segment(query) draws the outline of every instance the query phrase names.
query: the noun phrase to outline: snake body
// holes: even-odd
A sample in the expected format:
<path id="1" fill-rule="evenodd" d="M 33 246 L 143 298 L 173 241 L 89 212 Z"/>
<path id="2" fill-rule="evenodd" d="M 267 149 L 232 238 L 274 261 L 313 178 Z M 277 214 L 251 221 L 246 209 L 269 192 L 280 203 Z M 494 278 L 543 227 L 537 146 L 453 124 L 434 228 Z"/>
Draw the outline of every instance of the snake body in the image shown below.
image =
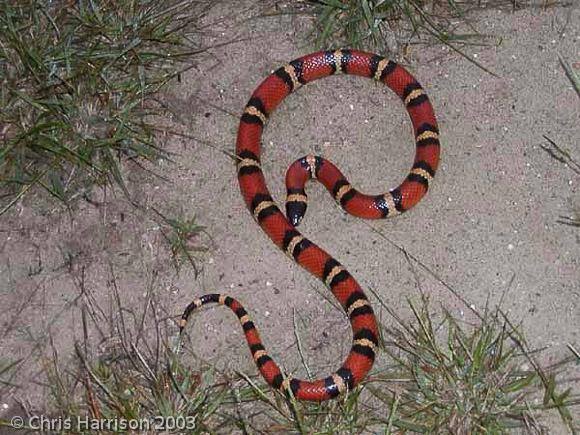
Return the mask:
<path id="1" fill-rule="evenodd" d="M 373 219 L 386 218 L 406 211 L 418 202 L 425 194 L 438 166 L 440 150 L 439 133 L 435 116 L 427 95 L 414 77 L 398 64 L 379 55 L 353 50 L 343 50 L 317 52 L 292 61 L 266 78 L 253 93 L 242 114 L 237 137 L 238 179 L 244 201 L 259 225 L 275 244 L 300 265 L 325 283 L 340 303 L 349 319 L 354 339 L 349 354 L 338 370 L 325 378 L 312 381 L 296 379 L 283 373 L 266 351 L 255 326 L 243 306 L 234 298 L 218 294 L 209 294 L 195 300 L 186 308 L 181 320 L 181 332 L 193 310 L 210 302 L 228 306 L 238 317 L 253 358 L 261 374 L 270 386 L 301 400 L 320 401 L 331 399 L 352 389 L 363 380 L 373 365 L 378 346 L 378 325 L 368 299 L 358 283 L 344 267 L 329 254 L 298 232 L 296 228 L 306 209 L 305 183 L 310 179 L 316 179 L 325 185 L 335 199 L 347 212 L 356 216 Z M 398 187 L 380 195 L 367 195 L 357 192 L 333 163 L 318 156 L 305 156 L 290 166 L 286 178 L 288 198 L 286 203 L 287 217 L 282 213 L 269 193 L 260 164 L 262 131 L 270 115 L 286 96 L 304 84 L 337 73 L 351 74 L 372 78 L 385 84 L 399 96 L 408 111 L 412 124 L 416 147 L 414 162 L 409 174 Z"/>

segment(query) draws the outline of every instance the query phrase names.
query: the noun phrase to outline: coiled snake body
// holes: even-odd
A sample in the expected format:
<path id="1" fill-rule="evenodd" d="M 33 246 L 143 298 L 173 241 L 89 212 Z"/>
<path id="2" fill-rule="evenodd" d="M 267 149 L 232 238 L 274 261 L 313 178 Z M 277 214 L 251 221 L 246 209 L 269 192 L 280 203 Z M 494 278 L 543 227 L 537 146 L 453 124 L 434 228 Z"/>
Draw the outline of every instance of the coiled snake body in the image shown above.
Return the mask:
<path id="1" fill-rule="evenodd" d="M 211 302 L 228 306 L 237 316 L 242 326 L 253 358 L 260 372 L 269 385 L 301 400 L 321 401 L 333 398 L 353 388 L 362 381 L 372 367 L 378 347 L 378 329 L 375 316 L 366 296 L 357 282 L 341 264 L 322 249 L 299 233 L 296 228 L 306 209 L 305 183 L 310 179 L 316 179 L 323 183 L 340 205 L 350 214 L 371 219 L 386 218 L 408 210 L 424 196 L 438 166 L 440 149 L 438 127 L 429 99 L 417 81 L 404 68 L 378 55 L 353 50 L 344 49 L 333 51 L 322 51 L 299 58 L 280 68 L 264 80 L 252 95 L 244 110 L 240 123 L 237 137 L 238 179 L 244 200 L 259 225 L 276 245 L 302 266 L 325 283 L 343 307 L 352 327 L 353 341 L 349 354 L 338 370 L 325 378 L 313 381 L 300 380 L 284 375 L 278 366 L 266 352 L 255 326 L 241 304 L 229 296 L 210 294 L 195 300 L 186 308 L 181 321 L 181 332 L 193 310 Z M 301 85 L 337 73 L 344 73 L 372 78 L 385 84 L 402 99 L 411 118 L 416 146 L 416 153 L 411 171 L 400 185 L 386 193 L 378 195 L 365 195 L 356 191 L 333 164 L 318 156 L 303 157 L 290 166 L 286 178 L 288 193 L 286 208 L 288 218 L 280 210 L 269 193 L 260 164 L 262 130 L 269 116 L 284 98 Z"/>

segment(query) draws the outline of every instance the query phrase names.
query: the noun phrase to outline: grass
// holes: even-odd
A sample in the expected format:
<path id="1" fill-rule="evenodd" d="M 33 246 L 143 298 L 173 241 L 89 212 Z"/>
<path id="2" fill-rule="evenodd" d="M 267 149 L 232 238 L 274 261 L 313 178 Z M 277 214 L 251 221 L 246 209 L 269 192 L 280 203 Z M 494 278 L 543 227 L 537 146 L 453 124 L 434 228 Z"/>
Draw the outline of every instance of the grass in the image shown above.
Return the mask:
<path id="1" fill-rule="evenodd" d="M 487 72 L 491 72 L 473 58 L 464 53 L 464 48 L 469 45 L 477 45 L 488 44 L 490 39 L 497 45 L 502 39 L 481 34 L 473 28 L 465 16 L 468 10 L 478 6 L 473 2 L 460 2 L 452 0 L 443 2 L 428 0 L 313 0 L 308 2 L 314 17 L 313 35 L 317 46 L 323 49 L 345 46 L 383 53 L 390 55 L 401 54 L 405 55 L 412 44 L 436 41 L 445 45 Z"/>
<path id="2" fill-rule="evenodd" d="M 154 208 L 153 210 L 161 219 L 164 223 L 167 230 L 161 232 L 169 245 L 174 266 L 177 272 L 185 262 L 193 268 L 196 278 L 200 271 L 196 260 L 199 254 L 207 252 L 212 239 L 205 230 L 205 226 L 199 225 L 195 216 L 187 217 L 182 214 L 174 218 L 166 217 Z"/>
<path id="3" fill-rule="evenodd" d="M 564 58 L 560 56 L 560 63 L 564 70 L 568 78 L 572 84 L 575 90 L 580 98 L 580 63 L 574 63 L 574 67 L 567 62 Z"/>
<path id="4" fill-rule="evenodd" d="M 12 381 L 12 380 L 16 373 L 19 365 L 23 360 L 14 360 L 3 357 L 0 360 L 0 398 L 7 394 L 8 391 L 15 386 Z"/>
<path id="5" fill-rule="evenodd" d="M 543 138 L 547 141 L 547 144 L 541 144 L 542 149 L 548 153 L 552 158 L 560 162 L 566 166 L 571 170 L 580 176 L 580 163 L 578 163 L 568 150 L 562 147 L 556 143 L 550 138 L 544 134 Z"/>
<path id="6" fill-rule="evenodd" d="M 496 75 L 464 50 L 469 46 L 488 45 L 501 45 L 502 37 L 480 33 L 472 23 L 468 13 L 483 6 L 508 7 L 513 10 L 532 5 L 530 1 L 506 0 L 476 1 L 462 0 L 307 0 L 301 12 L 305 10 L 314 16 L 313 28 L 307 40 L 313 39 L 320 50 L 346 46 L 385 54 L 390 56 L 401 55 L 406 58 L 414 44 L 442 44 L 483 70 L 493 75 Z M 558 4 L 572 5 L 574 2 L 545 0 L 538 6 L 545 8 Z"/>
<path id="7" fill-rule="evenodd" d="M 175 339 L 177 330 L 174 323 L 159 306 L 155 292 L 155 274 L 148 286 L 143 303 L 136 307 L 124 305 L 112 268 L 110 300 L 104 306 L 97 304 L 93 298 L 83 298 L 79 306 L 82 328 L 71 355 L 63 355 L 56 352 L 52 334 L 47 341 L 49 345 L 41 358 L 44 384 L 47 388 L 50 406 L 42 414 L 73 423 L 66 433 L 127 433 L 127 429 L 133 429 L 132 433 L 174 433 L 208 433 L 209 428 L 218 429 L 223 424 L 217 412 L 230 391 L 224 384 L 216 384 L 215 372 L 205 366 L 193 371 L 185 367 L 177 356 Z M 87 418 L 93 421 L 109 422 L 107 427 L 88 427 L 82 423 Z M 0 426 L 9 427 L 10 422 L 0 420 Z"/>
<path id="8" fill-rule="evenodd" d="M 540 364 L 554 355 L 529 349 L 521 329 L 515 326 L 501 308 L 502 301 L 493 309 L 488 306 L 471 324 L 458 319 L 443 307 L 435 311 L 425 297 L 408 302 L 409 314 L 405 320 L 375 294 L 380 320 L 382 349 L 375 368 L 361 385 L 338 400 L 316 404 L 287 399 L 266 385 L 254 369 L 252 375 L 219 371 L 195 354 L 200 350 L 193 334 L 184 344 L 179 341 L 176 317 L 167 313 L 158 301 L 156 272 L 152 274 L 140 307 L 128 306 L 122 302 L 124 292 L 118 286 L 111 265 L 109 301 L 98 303 L 91 297 L 80 298 L 78 303 L 81 320 L 78 338 L 70 355 L 57 353 L 50 330 L 41 362 L 45 372 L 38 380 L 47 387 L 50 407 L 42 414 L 78 422 L 85 418 L 115 422 L 116 426 L 107 427 L 107 433 L 125 433 L 129 423 L 140 433 L 157 433 L 146 421 L 158 416 L 152 423 L 165 424 L 170 433 L 255 433 L 348 434 L 371 433 L 400 434 L 484 434 L 519 433 L 542 434 L 557 415 L 569 433 L 576 434 L 580 429 L 571 412 L 580 405 L 580 395 L 571 389 L 577 387 L 580 354 L 569 344 L 570 355 L 548 365 Z M 4 359 L 0 369 L 0 380 L 10 383 L 10 372 L 16 366 Z M 102 428 L 94 429 L 73 426 L 69 433 L 102 433 Z M 305 370 L 309 374 L 303 347 L 298 345 Z M 299 344 L 301 333 L 295 323 L 295 335 Z M 8 421 L 0 420 L 0 426 L 10 426 Z"/>
<path id="9" fill-rule="evenodd" d="M 414 323 L 410 324 L 398 320 L 398 326 L 385 334 L 394 338 L 394 346 L 385 349 L 394 362 L 395 375 L 400 381 L 394 388 L 388 384 L 394 374 L 385 377 L 386 390 L 376 392 L 390 408 L 396 407 L 399 414 L 393 422 L 394 427 L 411 430 L 421 433 L 441 433 L 447 431 L 456 434 L 503 433 L 514 429 L 542 431 L 537 419 L 538 411 L 557 408 L 566 426 L 571 430 L 573 423 L 568 405 L 579 403 L 580 396 L 570 396 L 571 390 L 557 392 L 556 376 L 566 374 L 565 369 L 570 369 L 575 358 L 568 358 L 542 369 L 533 358 L 520 331 L 513 327 L 500 308 L 484 314 L 483 319 L 475 325 L 466 325 L 456 319 L 447 311 L 443 309 L 443 318 L 436 323 L 426 301 L 418 307 L 410 301 Z"/>
<path id="10" fill-rule="evenodd" d="M 158 145 L 148 120 L 165 113 L 152 97 L 159 89 L 186 68 L 189 57 L 196 52 L 195 43 L 188 32 L 203 8 L 203 3 L 191 0 L 169 2 L 124 0 L 120 1 L 102 0 L 83 2 L 36 0 L 17 0 L 0 4 L 0 130 L 0 215 L 37 186 L 67 204 L 94 185 L 116 185 L 126 192 L 123 176 L 122 161 L 130 160 L 139 165 L 143 162 L 169 157 Z"/>
<path id="11" fill-rule="evenodd" d="M 547 429 L 540 419 L 553 409 L 560 413 L 562 424 L 573 434 L 579 430 L 569 408 L 580 405 L 580 395 L 572 393 L 570 389 L 562 390 L 574 368 L 580 361 L 576 353 L 544 368 L 537 361 L 538 355 L 528 350 L 524 337 L 499 308 L 487 311 L 480 321 L 470 326 L 458 320 L 445 310 L 440 321 L 426 299 L 421 299 L 420 303 L 409 302 L 413 320 L 406 322 L 383 305 L 394 317 L 396 326 L 392 327 L 382 324 L 384 351 L 388 357 L 387 366 L 375 369 L 364 383 L 345 397 L 333 402 L 315 404 L 278 400 L 266 388 L 245 377 L 254 390 L 254 400 L 261 402 L 276 428 L 285 433 L 369 433 L 470 434 L 507 433 L 518 429 L 522 433 L 545 433 Z M 257 431 L 264 427 L 252 427 Z"/>
<path id="12" fill-rule="evenodd" d="M 179 269 L 181 262 L 186 261 L 191 265 L 197 274 L 198 270 L 195 264 L 193 256 L 197 253 L 207 251 L 206 247 L 200 244 L 197 240 L 200 234 L 204 233 L 204 228 L 196 223 L 195 216 L 188 219 L 170 219 L 168 222 L 172 229 L 172 233 L 169 238 L 172 255 L 176 268 Z"/>
<path id="13" fill-rule="evenodd" d="M 552 158 L 565 166 L 578 175 L 580 175 L 580 164 L 578 161 L 567 148 L 559 145 L 549 137 L 545 135 L 543 136 L 547 143 L 539 146 Z M 578 71 L 580 68 L 580 64 L 576 65 L 577 68 L 572 67 L 564 58 L 560 56 L 560 63 L 566 75 L 572 84 L 579 97 L 580 97 L 580 72 Z M 580 227 L 580 210 L 575 210 L 571 216 L 560 216 L 558 220 L 559 223 L 576 227 Z"/>

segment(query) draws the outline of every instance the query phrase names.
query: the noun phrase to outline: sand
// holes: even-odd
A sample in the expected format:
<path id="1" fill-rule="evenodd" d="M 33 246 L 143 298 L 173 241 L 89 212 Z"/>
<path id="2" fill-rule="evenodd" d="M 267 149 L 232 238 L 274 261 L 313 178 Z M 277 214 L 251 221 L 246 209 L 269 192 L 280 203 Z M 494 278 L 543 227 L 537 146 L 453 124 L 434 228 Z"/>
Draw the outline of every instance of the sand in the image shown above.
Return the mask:
<path id="1" fill-rule="evenodd" d="M 159 308 L 158 316 L 175 335 L 174 320 L 195 295 L 220 291 L 238 298 L 251 313 L 272 356 L 297 376 L 304 376 L 293 330 L 295 319 L 308 364 L 315 374 L 323 377 L 337 368 L 350 347 L 350 328 L 343 314 L 325 300 L 328 290 L 276 248 L 247 212 L 238 189 L 234 162 L 219 149 L 233 152 L 240 112 L 259 81 L 285 62 L 314 50 L 296 36 L 309 27 L 307 17 L 267 16 L 245 20 L 259 11 L 250 6 L 234 16 L 227 5 L 218 5 L 206 19 L 215 22 L 203 41 L 208 44 L 245 39 L 211 51 L 166 92 L 167 101 L 178 114 L 169 127 L 197 138 L 163 136 L 174 162 L 161 161 L 151 169 L 167 178 L 167 182 L 126 164 L 128 188 L 138 202 L 172 217 L 195 215 L 211 237 L 203 236 L 193 242 L 210 248 L 199 256 L 200 276 L 184 265 L 177 274 L 160 224 L 151 211 L 141 212 L 131 207 L 119 192 L 95 190 L 90 196 L 99 206 L 81 200 L 69 211 L 45 198 L 28 198 L 0 220 L 0 296 L 2 300 L 0 352 L 5 358 L 29 360 L 14 381 L 21 387 L 8 390 L 0 416 L 13 412 L 16 397 L 41 410 L 47 396 L 39 377 L 41 354 L 50 354 L 49 335 L 61 355 L 62 368 L 71 363 L 74 342 L 82 339 L 81 306 L 103 322 L 112 308 L 114 284 L 118 288 L 123 306 L 142 312 L 149 288 Z M 440 124 L 443 160 L 427 197 L 408 213 L 385 221 L 364 221 L 344 214 L 321 185 L 308 185 L 310 206 L 300 230 L 343 263 L 364 288 L 374 291 L 405 319 L 411 316 L 406 298 L 429 294 L 434 310 L 442 304 L 460 319 L 473 320 L 470 307 L 482 312 L 487 299 L 495 305 L 509 286 L 502 308 L 522 327 L 532 347 L 549 347 L 547 359 L 565 356 L 567 342 L 579 347 L 580 315 L 580 230 L 557 222 L 560 216 L 572 216 L 580 210 L 579 176 L 543 151 L 544 135 L 577 156 L 580 133 L 580 101 L 559 63 L 558 53 L 571 62 L 580 62 L 580 10 L 579 6 L 511 11 L 487 9 L 472 17 L 478 31 L 502 37 L 502 43 L 467 47 L 465 52 L 497 75 L 490 75 L 441 45 L 412 46 L 404 63 L 428 92 Z M 271 118 L 264 133 L 263 167 L 271 193 L 280 204 L 285 199 L 284 176 L 288 164 L 311 151 L 335 161 L 357 189 L 375 194 L 396 186 L 406 176 L 414 154 L 410 122 L 402 105 L 390 90 L 363 78 L 338 76 L 311 83 L 287 98 Z M 223 309 L 209 309 L 195 316 L 188 328 L 196 355 L 217 367 L 256 373 L 235 317 Z M 418 261 L 408 260 L 396 244 Z M 386 324 L 393 321 L 378 308 Z M 450 293 L 449 285 L 464 301 Z"/>

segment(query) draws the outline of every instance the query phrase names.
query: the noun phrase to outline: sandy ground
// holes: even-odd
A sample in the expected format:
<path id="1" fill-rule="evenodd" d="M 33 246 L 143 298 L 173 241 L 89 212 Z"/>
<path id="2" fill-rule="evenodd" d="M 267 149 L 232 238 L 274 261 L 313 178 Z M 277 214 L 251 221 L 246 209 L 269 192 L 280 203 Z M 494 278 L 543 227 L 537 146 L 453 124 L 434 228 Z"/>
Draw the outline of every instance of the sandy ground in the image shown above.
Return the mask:
<path id="1" fill-rule="evenodd" d="M 442 163 L 428 196 L 414 210 L 389 221 L 367 222 L 345 215 L 321 186 L 309 186 L 310 208 L 300 230 L 341 261 L 366 289 L 372 289 L 405 319 L 411 315 L 405 298 L 418 296 L 419 288 L 460 317 L 470 318 L 469 309 L 418 263 L 406 259 L 393 243 L 405 249 L 480 311 L 488 298 L 496 303 L 512 281 L 504 306 L 514 322 L 521 322 L 532 346 L 549 346 L 552 357 L 565 355 L 567 342 L 580 348 L 580 230 L 557 223 L 559 216 L 569 216 L 580 208 L 579 177 L 541 150 L 545 135 L 578 155 L 580 103 L 558 60 L 558 52 L 571 62 L 580 62 L 580 10 L 579 6 L 545 10 L 483 11 L 473 19 L 480 32 L 502 36 L 502 44 L 466 48 L 466 52 L 498 75 L 493 77 L 441 46 L 413 46 L 406 64 L 429 93 L 439 120 L 443 146 Z M 304 375 L 292 330 L 294 311 L 307 360 L 314 373 L 323 376 L 336 368 L 350 347 L 350 330 L 345 317 L 324 299 L 327 289 L 275 248 L 247 211 L 239 193 L 233 161 L 218 150 L 192 139 L 170 137 L 168 143 L 176 163 L 160 162 L 155 170 L 169 179 L 168 183 L 127 166 L 128 185 L 138 201 L 172 216 L 195 214 L 213 240 L 210 251 L 198 260 L 203 271 L 197 279 L 187 266 L 176 273 L 158 223 L 127 205 L 121 195 L 94 193 L 94 200 L 108 203 L 97 206 L 82 201 L 68 213 L 46 201 L 25 200 L 0 220 L 0 297 L 2 301 L 0 354 L 13 359 L 25 358 L 30 362 L 20 369 L 15 382 L 23 388 L 8 390 L 0 415 L 12 413 L 14 397 L 41 408 L 46 391 L 39 377 L 42 351 L 51 335 L 66 367 L 73 343 L 82 338 L 80 314 L 83 304 L 102 322 L 111 309 L 112 289 L 116 283 L 124 306 L 141 310 L 149 287 L 159 304 L 161 319 L 179 315 L 193 296 L 215 291 L 226 292 L 239 299 L 251 313 L 271 354 L 298 377 Z M 406 174 L 414 153 L 409 119 L 392 91 L 361 78 L 339 76 L 312 83 L 290 96 L 272 116 L 264 136 L 263 166 L 275 200 L 283 202 L 285 169 L 293 160 L 312 151 L 336 162 L 358 189 L 374 194 L 396 186 Z M 312 50 L 295 36 L 308 27 L 307 17 L 274 16 L 243 20 L 257 12 L 251 6 L 238 14 L 232 27 L 231 8 L 217 8 L 207 20 L 216 20 L 207 44 L 238 38 L 250 38 L 213 51 L 168 91 L 170 105 L 179 113 L 172 128 L 211 142 L 223 150 L 233 151 L 240 112 L 255 87 L 275 68 Z M 234 317 L 223 309 L 200 312 L 189 325 L 194 352 L 219 367 L 256 372 Z"/>

